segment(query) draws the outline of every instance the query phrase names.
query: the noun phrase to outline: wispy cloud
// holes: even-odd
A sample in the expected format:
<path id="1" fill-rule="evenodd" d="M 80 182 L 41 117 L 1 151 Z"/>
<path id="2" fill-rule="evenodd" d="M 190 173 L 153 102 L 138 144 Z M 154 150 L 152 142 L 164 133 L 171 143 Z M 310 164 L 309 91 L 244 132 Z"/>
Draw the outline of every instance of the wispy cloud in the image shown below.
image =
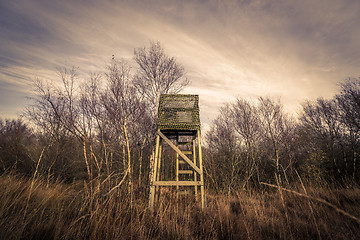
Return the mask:
<path id="1" fill-rule="evenodd" d="M 302 101 L 320 96 L 329 97 L 336 92 L 336 83 L 349 76 L 359 75 L 360 57 L 360 30 L 358 26 L 360 19 L 360 2 L 354 0 L 336 1 L 248 1 L 244 0 L 174 1 L 170 0 L 144 1 L 35 1 L 15 0 L 1 2 L 0 34 L 0 115 L 9 116 L 23 107 L 24 101 L 8 101 L 11 94 L 20 98 L 30 94 L 28 82 L 36 76 L 48 78 L 57 67 L 66 64 L 78 66 L 82 72 L 103 71 L 112 55 L 131 59 L 134 48 L 147 45 L 150 40 L 158 40 L 163 43 L 169 55 L 175 56 L 185 68 L 192 83 L 185 91 L 200 94 L 202 107 L 202 118 L 207 123 L 212 120 L 217 109 L 222 103 L 240 97 L 251 99 L 265 95 L 280 97 L 288 110 L 294 112 Z"/>

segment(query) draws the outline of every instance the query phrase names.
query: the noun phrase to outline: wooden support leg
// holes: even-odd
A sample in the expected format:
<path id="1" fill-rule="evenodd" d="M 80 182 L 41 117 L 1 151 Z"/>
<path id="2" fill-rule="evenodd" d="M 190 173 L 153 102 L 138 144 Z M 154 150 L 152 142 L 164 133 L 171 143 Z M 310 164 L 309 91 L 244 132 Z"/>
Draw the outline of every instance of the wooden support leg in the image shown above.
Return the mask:
<path id="1" fill-rule="evenodd" d="M 158 150 L 158 159 L 157 176 L 156 181 L 161 181 L 161 172 L 162 156 L 162 142 L 161 138 L 160 138 Z M 160 187 L 158 186 L 154 189 L 156 189 L 155 196 L 155 202 L 157 202 L 159 198 L 160 192 Z"/>
<path id="2" fill-rule="evenodd" d="M 192 140 L 192 144 L 193 150 L 192 148 L 193 157 L 193 161 L 195 165 L 197 165 L 196 156 L 196 152 L 195 139 Z M 197 194 L 198 186 L 194 186 L 195 190 L 195 197 L 197 201 L 198 198 Z M 197 172 L 195 171 L 193 171 L 194 177 L 194 181 L 197 181 Z"/>
<path id="3" fill-rule="evenodd" d="M 201 192 L 201 205 L 203 211 L 205 207 L 205 200 L 204 183 L 203 169 L 202 158 L 201 141 L 201 137 L 200 130 L 197 131 L 198 139 L 198 146 L 199 156 L 200 174 L 200 180 L 201 184 L 200 188 Z"/>
<path id="4" fill-rule="evenodd" d="M 149 202 L 149 207 L 151 212 L 155 211 L 154 210 L 154 203 L 156 187 L 154 184 L 157 178 L 157 172 L 158 166 L 157 168 L 158 162 L 158 153 L 160 140 L 160 136 L 157 136 L 156 143 L 155 155 L 153 160 L 154 162 L 152 172 L 153 170 L 153 175 L 151 181 L 150 191 Z"/>
<path id="5" fill-rule="evenodd" d="M 198 191 L 199 191 L 198 185 L 200 187 L 201 207 L 203 211 L 205 207 L 205 198 L 204 179 L 202 158 L 201 139 L 201 135 L 199 129 L 193 139 L 184 144 L 192 146 L 192 151 L 185 150 L 180 150 L 178 146 L 179 144 L 178 139 L 176 140 L 176 144 L 174 144 L 158 129 L 158 135 L 156 141 L 156 146 L 154 156 L 154 161 L 152 181 L 150 187 L 150 193 L 149 202 L 150 210 L 154 212 L 154 207 L 156 200 L 159 187 L 164 186 L 162 187 L 168 186 L 166 187 L 176 186 L 178 197 L 180 188 L 191 187 L 189 188 L 194 190 L 197 201 L 199 197 Z M 164 181 L 165 179 L 160 176 L 160 171 L 164 168 L 164 164 L 161 159 L 162 151 L 162 140 L 164 140 L 172 149 L 176 151 L 176 177 L 175 181 Z M 180 161 L 179 156 L 187 163 L 192 167 L 192 170 L 180 169 Z M 180 178 L 180 174 L 193 174 L 193 182 L 191 179 L 183 180 Z M 185 154 L 193 155 L 191 160 Z M 198 139 L 198 147 L 196 147 L 196 135 Z"/>
<path id="6" fill-rule="evenodd" d="M 179 184 L 178 186 L 179 178 L 179 155 L 176 151 L 176 184 L 177 182 L 176 188 L 177 192 L 176 193 L 178 199 L 179 193 Z M 179 144 L 175 145 L 178 146 L 178 145 Z M 177 142 L 178 144 L 178 139 Z"/>
<path id="7" fill-rule="evenodd" d="M 161 173 L 162 155 L 162 142 L 160 138 L 159 145 L 158 152 L 159 150 L 158 157 L 158 165 L 157 174 L 158 172 L 156 180 L 158 181 L 162 180 L 160 178 Z"/>

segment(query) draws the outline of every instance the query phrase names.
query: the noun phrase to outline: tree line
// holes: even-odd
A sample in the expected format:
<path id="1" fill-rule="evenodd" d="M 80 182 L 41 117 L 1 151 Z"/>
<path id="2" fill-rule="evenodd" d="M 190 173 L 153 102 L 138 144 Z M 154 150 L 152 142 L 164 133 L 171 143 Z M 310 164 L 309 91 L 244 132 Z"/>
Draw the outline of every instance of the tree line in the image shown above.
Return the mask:
<path id="1" fill-rule="evenodd" d="M 132 69 L 133 62 L 129 60 L 112 58 L 111 62 L 104 73 L 93 73 L 84 80 L 80 80 L 76 67 L 58 69 L 58 81 L 34 80 L 35 96 L 31 99 L 32 104 L 26 108 L 23 115 L 27 123 L 22 120 L 0 120 L 1 133 L 0 137 L 1 165 L 1 172 L 16 172 L 31 176 L 35 171 L 49 181 L 56 179 L 68 182 L 79 180 L 86 180 L 95 186 L 111 191 L 121 186 L 125 183 L 142 185 L 147 184 L 149 172 L 149 158 L 151 154 L 155 129 L 157 104 L 160 94 L 167 93 L 176 93 L 189 83 L 184 69 L 174 58 L 167 55 L 159 42 L 151 42 L 149 47 L 135 49 L 133 60 L 137 65 L 136 69 Z"/>
<path id="2" fill-rule="evenodd" d="M 80 79 L 76 68 L 64 68 L 58 70 L 58 78 L 62 81 L 47 81 L 40 79 L 34 81 L 35 95 L 25 111 L 23 120 L 0 120 L 0 173 L 14 172 L 32 177 L 35 172 L 49 182 L 56 180 L 68 182 L 80 180 L 87 182 L 93 191 L 113 191 L 125 185 L 132 192 L 134 185 L 148 186 L 150 167 L 150 156 L 153 150 L 156 125 L 156 112 L 160 93 L 179 93 L 189 82 L 184 69 L 174 58 L 167 55 L 159 42 L 151 42 L 150 46 L 135 49 L 133 60 L 137 65 L 133 69 L 131 61 L 113 58 L 104 73 L 93 73 L 84 80 Z M 229 191 L 252 188 L 259 188 L 261 182 L 269 182 L 281 184 L 291 184 L 301 178 L 313 184 L 332 184 L 359 183 L 360 179 L 359 169 L 360 79 L 352 78 L 340 83 L 341 91 L 330 100 L 320 98 L 315 101 L 305 102 L 297 119 L 286 114 L 280 101 L 267 97 L 261 97 L 253 102 L 242 99 L 224 105 L 205 136 L 207 145 L 203 149 L 204 155 L 205 183 L 209 189 L 219 191 Z"/>
<path id="3" fill-rule="evenodd" d="M 317 100 L 303 103 L 301 111 L 297 119 L 286 114 L 280 101 L 266 97 L 261 97 L 253 102 L 238 98 L 235 102 L 226 104 L 220 109 L 220 114 L 214 121 L 206 136 L 208 144 L 207 153 L 207 170 L 211 180 L 209 182 L 213 188 L 226 190 L 239 189 L 245 189 L 251 186 L 258 186 L 262 182 L 272 182 L 278 184 L 289 184 L 304 179 L 310 184 L 323 185 L 343 185 L 353 183 L 359 183 L 360 179 L 359 145 L 360 141 L 360 79 L 350 77 L 340 84 L 341 91 L 331 99 L 318 98 Z"/>

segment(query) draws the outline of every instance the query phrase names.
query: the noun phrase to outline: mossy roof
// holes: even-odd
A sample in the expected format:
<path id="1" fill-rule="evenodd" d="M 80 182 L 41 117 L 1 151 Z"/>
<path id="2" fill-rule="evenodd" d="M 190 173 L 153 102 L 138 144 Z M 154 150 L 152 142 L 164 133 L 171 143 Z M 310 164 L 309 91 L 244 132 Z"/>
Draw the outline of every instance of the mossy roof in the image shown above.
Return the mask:
<path id="1" fill-rule="evenodd" d="M 158 116 L 158 122 L 157 127 L 161 130 L 196 130 L 200 129 L 199 108 L 199 99 L 198 95 L 182 94 L 162 94 L 159 101 Z"/>

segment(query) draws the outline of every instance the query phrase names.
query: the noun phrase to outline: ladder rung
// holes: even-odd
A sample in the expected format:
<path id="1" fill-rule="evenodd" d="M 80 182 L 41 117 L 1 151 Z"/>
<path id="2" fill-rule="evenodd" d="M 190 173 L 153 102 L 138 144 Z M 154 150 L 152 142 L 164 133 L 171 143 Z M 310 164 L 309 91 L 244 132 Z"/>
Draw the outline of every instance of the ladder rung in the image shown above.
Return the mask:
<path id="1" fill-rule="evenodd" d="M 179 159 L 178 162 L 179 160 L 179 164 L 188 164 L 185 160 Z"/>
<path id="2" fill-rule="evenodd" d="M 178 173 L 181 174 L 192 174 L 195 172 L 192 170 L 178 170 Z"/>
<path id="3" fill-rule="evenodd" d="M 154 183 L 153 181 L 153 186 L 203 186 L 203 182 L 199 181 L 155 181 Z"/>
<path id="4" fill-rule="evenodd" d="M 192 154 L 192 151 L 182 151 L 183 154 L 188 155 Z"/>

